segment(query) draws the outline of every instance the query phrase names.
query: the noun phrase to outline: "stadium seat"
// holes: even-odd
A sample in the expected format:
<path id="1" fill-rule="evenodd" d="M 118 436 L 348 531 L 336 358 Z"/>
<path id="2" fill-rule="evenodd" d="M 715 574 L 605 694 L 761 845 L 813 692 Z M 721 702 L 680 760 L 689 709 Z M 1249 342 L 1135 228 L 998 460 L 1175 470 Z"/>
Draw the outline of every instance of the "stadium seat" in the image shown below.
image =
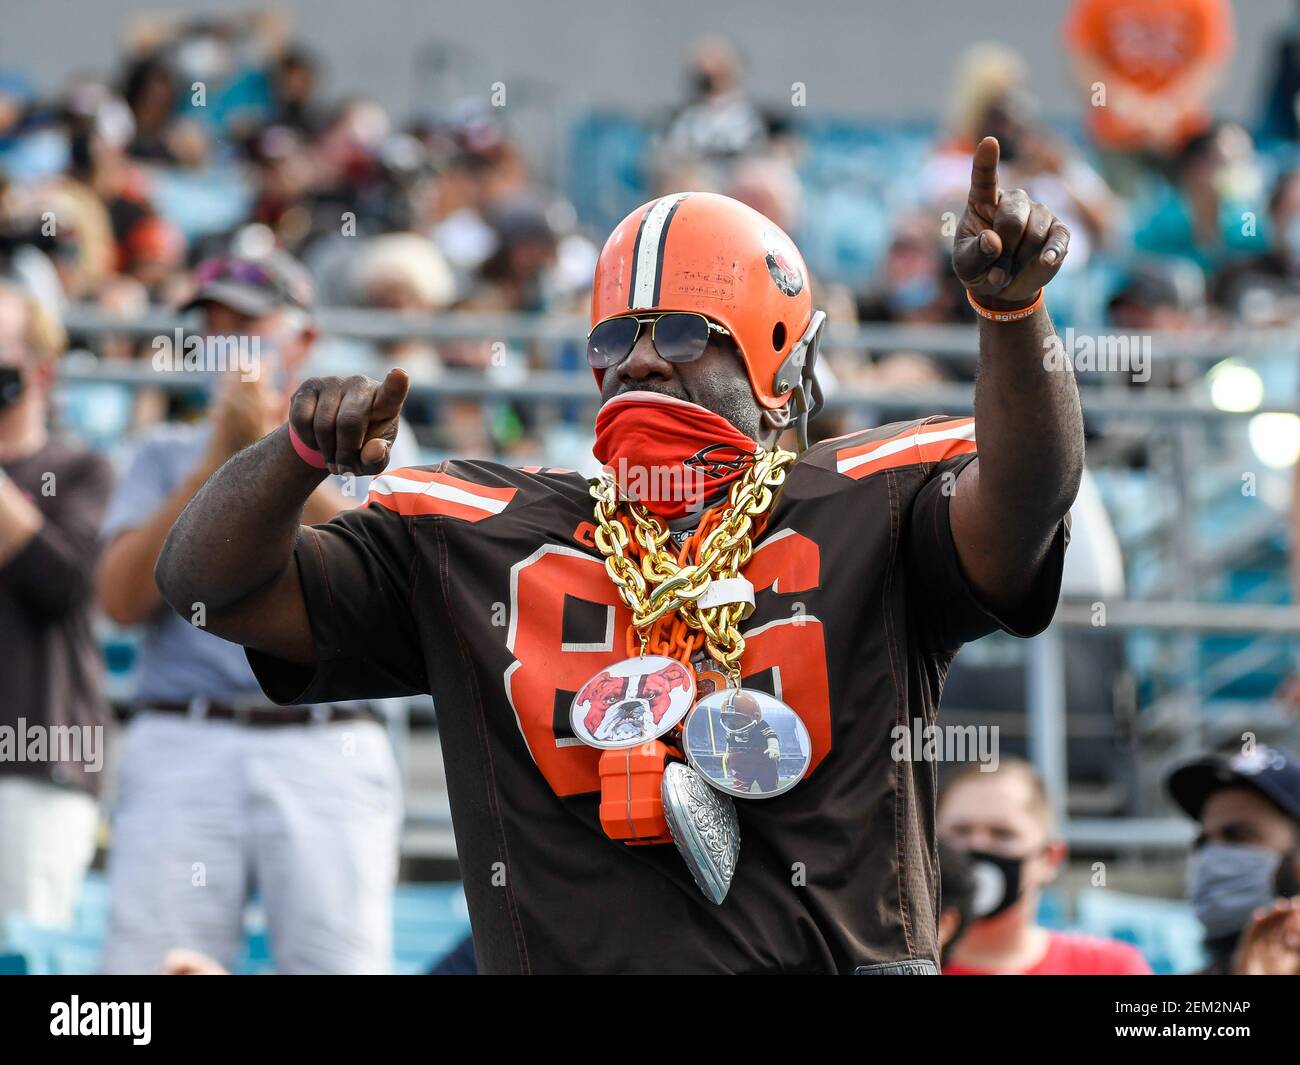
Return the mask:
<path id="1" fill-rule="evenodd" d="M 1132 944 L 1139 949 L 1157 974 L 1193 973 L 1203 966 L 1202 930 L 1187 902 L 1126 894 L 1107 889 L 1088 889 L 1080 892 L 1076 899 L 1076 919 L 1074 929 L 1084 933 L 1118 939 Z"/>
<path id="2" fill-rule="evenodd" d="M 56 929 L 43 926 L 17 915 L 11 915 L 4 920 L 3 939 L 7 953 L 4 957 L 20 956 L 24 961 L 24 972 L 37 975 L 90 975 L 98 971 L 102 949 L 102 936 L 77 930 Z"/>
<path id="3" fill-rule="evenodd" d="M 0 976 L 7 975 L 28 975 L 29 971 L 25 956 L 18 953 L 0 953 Z"/>
<path id="4" fill-rule="evenodd" d="M 394 970 L 401 975 L 426 972 L 452 949 L 469 931 L 468 915 L 461 885 L 456 883 L 436 884 L 400 884 L 394 896 Z"/>
<path id="5" fill-rule="evenodd" d="M 1040 895 L 1037 922 L 1044 927 L 1055 930 L 1066 930 L 1068 926 L 1068 907 L 1066 899 L 1058 889 L 1045 889 Z"/>
<path id="6" fill-rule="evenodd" d="M 50 928 L 17 916 L 8 917 L 3 926 L 4 953 L 0 953 L 0 975 L 29 974 L 86 975 L 97 971 L 107 930 L 110 904 L 108 882 L 102 873 L 92 872 L 85 878 L 71 929 Z M 460 883 L 399 884 L 393 899 L 394 972 L 398 974 L 424 974 L 445 955 L 469 932 L 468 913 Z M 260 975 L 274 972 L 273 950 L 262 909 L 255 898 L 246 915 L 244 945 L 233 970 L 237 975 Z"/>

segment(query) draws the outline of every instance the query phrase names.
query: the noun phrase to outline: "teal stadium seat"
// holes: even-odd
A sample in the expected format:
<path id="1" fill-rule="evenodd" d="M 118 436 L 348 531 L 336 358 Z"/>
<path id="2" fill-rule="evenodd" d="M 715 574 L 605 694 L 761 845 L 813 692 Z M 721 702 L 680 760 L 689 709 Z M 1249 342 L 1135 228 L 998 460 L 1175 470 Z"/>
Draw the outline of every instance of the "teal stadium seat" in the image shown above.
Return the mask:
<path id="1" fill-rule="evenodd" d="M 462 887 L 459 883 L 437 883 L 433 884 L 404 884 L 397 887 L 393 902 L 395 971 L 400 974 L 413 974 L 426 972 L 449 952 L 469 931 L 469 920 Z"/>
<path id="2" fill-rule="evenodd" d="M 1130 943 L 1139 949 L 1158 975 L 1194 973 L 1205 964 L 1202 942 L 1202 929 L 1187 902 L 1127 894 L 1101 888 L 1084 889 L 1077 895 L 1075 929 L 1083 933 L 1107 937 Z"/>
<path id="3" fill-rule="evenodd" d="M 104 874 L 96 871 L 88 873 L 83 883 L 74 916 L 74 928 L 85 933 L 103 936 L 107 928 L 110 904 L 108 882 Z"/>
<path id="4" fill-rule="evenodd" d="M 98 971 L 102 950 L 103 936 L 77 929 L 65 930 L 45 927 L 18 915 L 10 915 L 3 923 L 3 941 L 6 954 L 0 958 L 19 956 L 23 959 L 24 972 L 35 975 L 91 975 Z"/>
<path id="5" fill-rule="evenodd" d="M 85 880 L 71 929 L 49 928 L 15 915 L 5 920 L 0 943 L 0 975 L 43 974 L 79 975 L 97 973 L 107 930 L 110 904 L 108 882 L 102 873 L 92 872 Z M 424 973 L 444 957 L 469 931 L 468 913 L 460 883 L 399 884 L 393 902 L 394 971 L 399 974 Z M 259 905 L 255 899 L 248 911 L 244 946 L 233 971 L 240 975 L 260 975 L 275 972 L 272 946 Z"/>

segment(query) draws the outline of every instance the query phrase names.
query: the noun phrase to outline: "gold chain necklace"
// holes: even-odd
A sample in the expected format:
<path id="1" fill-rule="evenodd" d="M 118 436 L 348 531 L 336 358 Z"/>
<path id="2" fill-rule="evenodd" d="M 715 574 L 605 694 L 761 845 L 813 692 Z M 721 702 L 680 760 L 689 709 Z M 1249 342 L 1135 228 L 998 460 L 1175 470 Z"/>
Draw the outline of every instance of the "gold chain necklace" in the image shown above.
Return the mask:
<path id="1" fill-rule="evenodd" d="M 749 470 L 731 487 L 728 505 L 718 525 L 703 538 L 695 561 L 682 566 L 665 546 L 671 534 L 641 503 L 619 500 L 615 479 L 607 472 L 591 484 L 590 493 L 596 500 L 594 541 L 604 557 L 606 569 L 625 604 L 631 609 L 644 653 L 650 628 L 663 616 L 675 610 L 690 628 L 704 632 L 707 653 L 726 669 L 734 685 L 739 688 L 739 662 L 746 643 L 738 628 L 746 605 L 740 602 L 700 608 L 698 601 L 714 580 L 736 578 L 752 554 L 752 538 L 756 522 L 769 512 L 785 479 L 787 468 L 798 456 L 779 447 L 769 451 L 760 447 Z M 620 519 L 620 512 L 632 520 L 632 535 L 644 553 L 640 565 L 626 553 L 630 544 L 628 528 Z"/>
<path id="2" fill-rule="evenodd" d="M 667 549 L 670 531 L 640 503 L 620 500 L 615 479 L 607 473 L 591 482 L 596 529 L 593 537 L 609 576 L 632 615 L 633 627 L 641 642 L 640 656 L 607 664 L 574 695 L 569 724 L 580 741 L 599 749 L 600 823 L 610 837 L 629 844 L 674 842 L 704 895 L 718 905 L 726 898 L 739 854 L 739 822 L 730 796 L 767 798 L 784 793 L 803 779 L 811 763 L 811 737 L 795 710 L 773 694 L 741 688 L 740 662 L 746 644 L 738 629 L 753 607 L 753 588 L 739 573 L 753 553 L 753 541 L 775 504 L 796 454 L 780 449 L 758 449 L 748 470 L 730 488 L 728 502 L 714 526 L 703 524 L 677 554 Z M 728 676 L 729 686 L 696 671 L 688 657 L 702 634 L 706 652 Z M 674 630 L 667 649 L 649 655 L 654 628 L 662 620 Z M 680 563 L 694 545 L 695 561 Z M 732 737 L 750 734 L 744 745 Z"/>

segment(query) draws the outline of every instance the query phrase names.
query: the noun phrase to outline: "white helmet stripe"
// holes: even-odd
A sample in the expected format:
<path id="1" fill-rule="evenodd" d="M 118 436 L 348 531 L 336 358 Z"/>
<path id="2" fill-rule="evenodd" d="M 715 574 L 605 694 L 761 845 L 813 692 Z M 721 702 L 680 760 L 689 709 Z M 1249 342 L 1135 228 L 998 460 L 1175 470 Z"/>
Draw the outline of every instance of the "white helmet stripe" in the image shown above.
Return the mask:
<path id="1" fill-rule="evenodd" d="M 633 254 L 633 274 L 630 288 L 629 309 L 648 308 L 656 306 L 659 300 L 663 265 L 663 254 L 669 225 L 678 206 L 687 194 L 676 194 L 663 197 L 653 203 L 642 217 Z"/>

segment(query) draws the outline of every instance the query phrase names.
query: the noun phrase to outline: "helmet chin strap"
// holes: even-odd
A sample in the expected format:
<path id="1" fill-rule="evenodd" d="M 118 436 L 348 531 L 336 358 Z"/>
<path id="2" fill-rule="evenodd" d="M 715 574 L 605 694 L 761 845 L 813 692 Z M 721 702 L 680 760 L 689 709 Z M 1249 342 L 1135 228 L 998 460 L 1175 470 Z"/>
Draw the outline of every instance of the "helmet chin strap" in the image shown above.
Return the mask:
<path id="1" fill-rule="evenodd" d="M 798 452 L 802 454 L 808 447 L 808 421 L 817 414 L 823 404 L 823 394 L 814 369 L 826 320 L 826 312 L 818 310 L 813 313 L 808 327 L 775 374 L 774 389 L 778 395 L 790 394 Z"/>

